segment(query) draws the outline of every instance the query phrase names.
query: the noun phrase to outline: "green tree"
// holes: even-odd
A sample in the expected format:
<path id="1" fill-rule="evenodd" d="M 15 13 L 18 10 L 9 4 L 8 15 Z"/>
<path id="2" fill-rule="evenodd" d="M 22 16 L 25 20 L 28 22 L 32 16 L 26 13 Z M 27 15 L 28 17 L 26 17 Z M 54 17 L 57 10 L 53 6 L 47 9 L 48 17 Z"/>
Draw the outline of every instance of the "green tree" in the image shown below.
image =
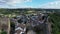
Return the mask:
<path id="1" fill-rule="evenodd" d="M 7 34 L 7 32 L 2 29 L 1 34 Z"/>

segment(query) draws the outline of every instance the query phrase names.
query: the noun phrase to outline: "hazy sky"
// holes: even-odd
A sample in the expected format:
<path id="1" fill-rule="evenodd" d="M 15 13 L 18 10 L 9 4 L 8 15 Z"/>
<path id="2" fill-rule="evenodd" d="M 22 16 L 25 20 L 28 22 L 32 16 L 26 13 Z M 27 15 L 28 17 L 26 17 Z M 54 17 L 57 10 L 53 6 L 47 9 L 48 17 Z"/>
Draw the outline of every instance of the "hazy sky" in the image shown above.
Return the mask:
<path id="1" fill-rule="evenodd" d="M 0 8 L 60 8 L 60 0 L 0 0 Z"/>

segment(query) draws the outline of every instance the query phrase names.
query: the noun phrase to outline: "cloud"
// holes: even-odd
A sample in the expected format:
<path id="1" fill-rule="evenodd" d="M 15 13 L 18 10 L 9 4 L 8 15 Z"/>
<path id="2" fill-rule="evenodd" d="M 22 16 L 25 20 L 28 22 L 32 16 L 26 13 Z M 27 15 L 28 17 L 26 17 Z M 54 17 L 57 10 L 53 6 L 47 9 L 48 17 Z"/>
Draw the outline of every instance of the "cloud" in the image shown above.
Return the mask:
<path id="1" fill-rule="evenodd" d="M 0 4 L 4 4 L 14 6 L 14 5 L 23 3 L 27 2 L 31 2 L 33 0 L 0 0 Z"/>
<path id="2" fill-rule="evenodd" d="M 51 9 L 53 8 L 54 9 L 60 9 L 60 0 L 58 1 L 57 1 L 46 3 L 42 5 L 38 6 L 41 8 L 46 8 L 49 9 L 47 8 Z"/>
<path id="3" fill-rule="evenodd" d="M 11 1 L 7 2 L 8 4 L 12 5 L 18 3 L 30 2 L 32 0 L 9 0 Z"/>
<path id="4" fill-rule="evenodd" d="M 7 6 L 1 6 L 0 4 L 0 8 L 10 8 L 8 9 L 12 8 L 10 9 L 21 8 L 31 8 L 33 7 L 28 5 L 24 5 L 14 6 L 9 6 L 11 7 Z"/>

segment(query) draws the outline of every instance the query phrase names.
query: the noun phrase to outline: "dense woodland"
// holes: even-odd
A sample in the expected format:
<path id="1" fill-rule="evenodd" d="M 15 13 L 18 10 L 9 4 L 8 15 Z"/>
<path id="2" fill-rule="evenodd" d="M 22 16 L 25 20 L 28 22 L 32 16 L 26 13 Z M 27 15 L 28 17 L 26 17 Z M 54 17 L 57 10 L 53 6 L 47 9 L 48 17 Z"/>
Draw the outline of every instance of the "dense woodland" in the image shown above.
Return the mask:
<path id="1" fill-rule="evenodd" d="M 55 34 L 60 34 L 60 15 L 58 14 L 50 14 L 50 16 L 52 23 L 52 27 L 51 25 L 52 29 L 52 33 Z"/>
<path id="2" fill-rule="evenodd" d="M 53 11 L 54 10 L 55 13 L 51 14 L 48 15 L 50 16 L 52 23 L 52 27 L 51 25 L 52 29 L 52 34 L 60 34 L 60 9 L 43 9 L 47 11 Z M 0 9 L 0 15 L 8 15 L 6 16 L 12 15 L 10 16 L 16 15 L 16 16 L 21 14 L 19 13 L 29 14 L 29 12 L 28 11 L 32 9 L 27 9 L 29 10 L 25 9 L 23 10 L 21 9 Z M 39 9 L 37 10 L 36 8 L 36 11 L 39 11 Z M 34 8 L 33 11 L 35 11 Z M 41 10 L 41 9 L 40 8 L 40 10 Z M 31 14 L 31 13 L 30 12 L 30 14 Z M 42 10 L 42 11 L 43 11 L 43 10 Z"/>

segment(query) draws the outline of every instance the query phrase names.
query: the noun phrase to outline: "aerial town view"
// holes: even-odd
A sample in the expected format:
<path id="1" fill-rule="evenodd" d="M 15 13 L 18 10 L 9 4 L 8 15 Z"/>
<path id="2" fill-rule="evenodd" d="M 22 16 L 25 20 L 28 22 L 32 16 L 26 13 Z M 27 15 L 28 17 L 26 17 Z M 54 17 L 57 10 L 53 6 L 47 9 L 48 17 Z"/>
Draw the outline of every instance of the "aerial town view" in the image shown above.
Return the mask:
<path id="1" fill-rule="evenodd" d="M 60 0 L 0 0 L 0 34 L 60 34 Z"/>
<path id="2" fill-rule="evenodd" d="M 0 9 L 0 34 L 60 34 L 60 9 L 33 9 L 35 8 L 31 9 L 33 8 L 29 8 L 27 9 Z"/>

